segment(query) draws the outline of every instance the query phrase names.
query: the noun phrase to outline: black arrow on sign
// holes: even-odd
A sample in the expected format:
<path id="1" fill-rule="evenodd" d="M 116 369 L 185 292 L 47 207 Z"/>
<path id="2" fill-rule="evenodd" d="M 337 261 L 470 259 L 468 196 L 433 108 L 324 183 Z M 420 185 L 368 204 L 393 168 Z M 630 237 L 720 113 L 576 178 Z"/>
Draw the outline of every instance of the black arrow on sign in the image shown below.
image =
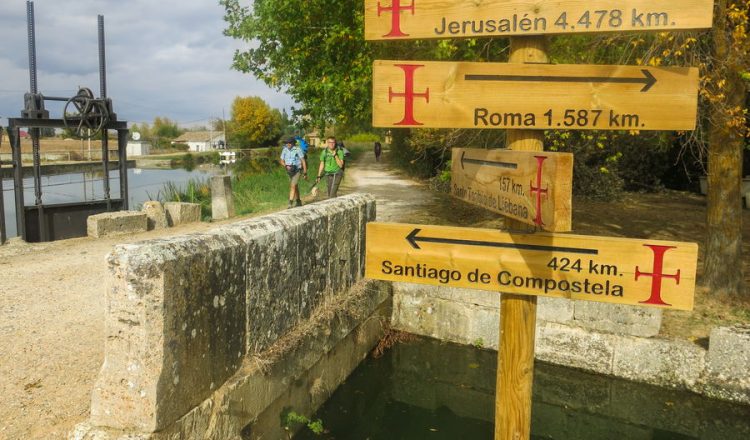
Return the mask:
<path id="1" fill-rule="evenodd" d="M 473 164 L 493 166 L 503 168 L 517 169 L 518 165 L 515 163 L 505 162 L 501 162 L 489 161 L 477 159 L 466 159 L 465 156 L 466 152 L 463 150 L 461 157 L 461 168 L 464 169 L 464 163 L 469 163 Z"/>
<path id="2" fill-rule="evenodd" d="M 418 242 L 424 242 L 448 244 L 453 244 L 469 246 L 475 246 L 537 251 L 544 252 L 559 252 L 592 255 L 598 255 L 598 249 L 592 249 L 564 247 L 526 244 L 490 242 L 489 241 L 467 240 L 443 238 L 425 237 L 417 236 L 422 229 L 416 228 L 407 235 L 406 239 L 414 249 L 421 249 Z"/>
<path id="3" fill-rule="evenodd" d="M 643 77 L 635 78 L 592 77 L 547 76 L 498 75 L 468 74 L 464 76 L 466 81 L 514 81 L 539 82 L 592 83 L 590 82 L 609 83 L 632 84 L 643 84 L 644 86 L 640 92 L 647 92 L 657 81 L 655 77 L 646 69 L 642 69 Z"/>

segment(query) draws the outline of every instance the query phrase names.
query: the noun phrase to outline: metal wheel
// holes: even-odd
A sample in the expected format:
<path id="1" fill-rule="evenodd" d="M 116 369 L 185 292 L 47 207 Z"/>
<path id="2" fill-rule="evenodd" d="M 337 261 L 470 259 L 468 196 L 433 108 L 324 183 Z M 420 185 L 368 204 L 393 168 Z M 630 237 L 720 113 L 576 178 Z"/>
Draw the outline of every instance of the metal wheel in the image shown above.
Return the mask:
<path id="1" fill-rule="evenodd" d="M 91 90 L 87 88 L 80 88 L 77 94 L 67 101 L 63 110 L 63 121 L 66 128 L 71 130 L 75 136 L 85 139 L 89 139 L 95 137 L 103 128 L 109 118 L 107 108 L 101 100 L 96 100 Z"/>

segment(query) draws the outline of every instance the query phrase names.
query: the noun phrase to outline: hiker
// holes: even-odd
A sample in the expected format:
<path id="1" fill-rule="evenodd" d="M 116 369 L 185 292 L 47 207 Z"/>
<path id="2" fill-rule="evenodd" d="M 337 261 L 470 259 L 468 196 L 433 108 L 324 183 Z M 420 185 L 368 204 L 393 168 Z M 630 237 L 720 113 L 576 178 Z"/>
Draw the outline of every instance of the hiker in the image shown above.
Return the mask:
<path id="1" fill-rule="evenodd" d="M 290 179 L 290 187 L 288 208 L 295 206 L 302 206 L 298 182 L 301 174 L 307 180 L 307 164 L 304 155 L 299 147 L 294 146 L 295 142 L 295 138 L 290 138 L 285 141 L 285 146 L 282 150 L 280 157 L 280 164 L 284 166 Z"/>
<path id="2" fill-rule="evenodd" d="M 374 144 L 374 153 L 376 161 L 379 162 L 380 157 L 382 152 L 382 146 L 380 142 L 378 141 L 377 140 Z"/>
<path id="3" fill-rule="evenodd" d="M 326 148 L 321 152 L 320 159 L 320 163 L 316 183 L 320 181 L 325 175 L 327 182 L 327 194 L 329 198 L 336 197 L 338 188 L 342 179 L 345 165 L 345 153 L 343 148 L 338 148 L 335 137 L 328 137 L 326 143 Z"/>
<path id="4" fill-rule="evenodd" d="M 295 139 L 298 145 L 304 156 L 304 159 L 307 160 L 307 155 L 309 147 L 308 143 L 301 137 L 299 136 L 295 136 Z"/>

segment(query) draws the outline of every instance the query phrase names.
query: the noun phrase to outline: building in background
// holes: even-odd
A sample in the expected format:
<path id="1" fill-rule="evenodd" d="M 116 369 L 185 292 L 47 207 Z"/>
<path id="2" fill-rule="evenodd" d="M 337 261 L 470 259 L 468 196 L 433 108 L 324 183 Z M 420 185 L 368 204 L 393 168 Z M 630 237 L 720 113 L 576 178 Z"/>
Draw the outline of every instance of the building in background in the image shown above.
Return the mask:
<path id="1" fill-rule="evenodd" d="M 194 152 L 212 151 L 213 150 L 226 148 L 226 141 L 224 135 L 224 133 L 216 131 L 190 131 L 183 134 L 171 142 L 173 144 L 185 144 L 189 146 L 189 151 Z"/>
<path id="2" fill-rule="evenodd" d="M 138 140 L 129 140 L 126 149 L 128 157 L 141 156 L 146 156 L 150 154 L 151 146 L 150 142 L 146 141 Z"/>

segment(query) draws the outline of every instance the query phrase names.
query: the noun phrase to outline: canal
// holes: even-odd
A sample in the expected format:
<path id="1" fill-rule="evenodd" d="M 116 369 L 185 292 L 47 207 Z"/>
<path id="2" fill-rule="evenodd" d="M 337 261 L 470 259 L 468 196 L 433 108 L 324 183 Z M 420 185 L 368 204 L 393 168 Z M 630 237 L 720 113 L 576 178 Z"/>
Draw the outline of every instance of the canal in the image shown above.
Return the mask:
<path id="1" fill-rule="evenodd" d="M 158 198 L 166 182 L 171 182 L 184 188 L 189 180 L 207 180 L 211 175 L 220 174 L 225 172 L 220 166 L 204 164 L 189 171 L 184 169 L 154 169 L 132 168 L 127 170 L 129 189 L 129 203 L 130 209 L 138 209 L 143 202 Z M 104 189 L 103 171 L 77 172 L 41 177 L 43 204 L 69 203 L 103 199 Z M 14 183 L 12 179 L 3 179 L 2 183 L 7 233 L 9 238 L 17 235 L 15 216 Z M 29 177 L 24 179 L 24 199 L 26 206 L 33 205 L 35 200 L 33 178 Z M 120 198 L 119 183 L 119 174 L 118 170 L 111 170 L 110 175 L 111 198 Z"/>
<path id="2" fill-rule="evenodd" d="M 304 426 L 294 438 L 298 440 L 327 439 L 413 440 L 422 439 L 493 439 L 494 397 L 497 352 L 422 338 L 399 344 L 378 359 L 369 358 L 360 365 L 312 419 L 320 419 L 325 432 L 319 436 Z M 750 407 L 710 400 L 691 393 L 660 388 L 591 374 L 537 362 L 535 369 L 532 417 L 532 438 L 563 440 L 668 440 L 705 439 L 750 440 Z"/>

